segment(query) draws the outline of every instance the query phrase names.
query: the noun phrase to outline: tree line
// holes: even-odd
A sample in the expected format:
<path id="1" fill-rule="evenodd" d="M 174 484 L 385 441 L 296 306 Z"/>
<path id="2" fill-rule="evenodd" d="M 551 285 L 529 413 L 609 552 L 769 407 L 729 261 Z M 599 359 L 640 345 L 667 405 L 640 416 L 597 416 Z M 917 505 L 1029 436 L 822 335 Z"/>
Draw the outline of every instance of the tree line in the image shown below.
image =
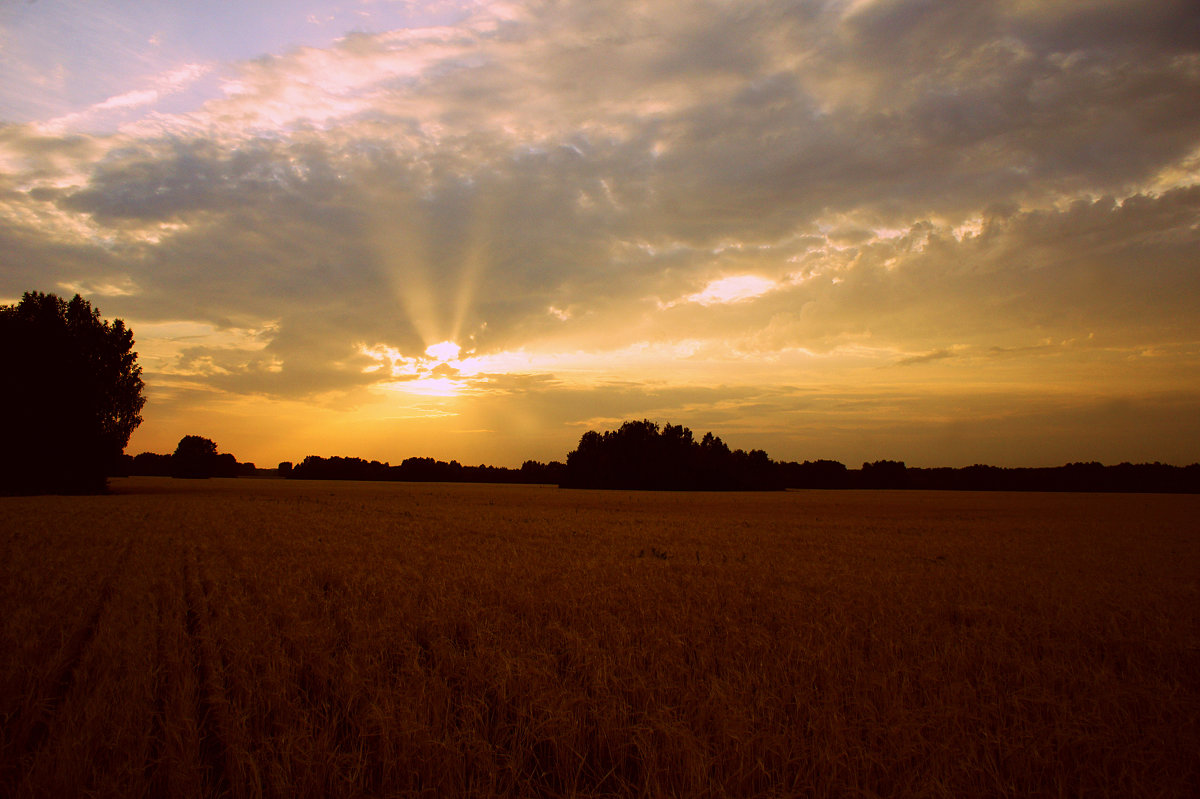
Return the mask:
<path id="1" fill-rule="evenodd" d="M 1181 467 L 1157 462 L 1134 464 L 1126 462 L 1108 466 L 1098 462 L 1077 462 L 1055 467 L 999 467 L 979 464 L 965 467 L 906 467 L 902 461 L 879 461 L 863 464 L 860 470 L 852 470 L 832 461 L 805 462 L 780 463 L 788 488 L 955 490 L 987 491 L 1200 493 L 1200 463 Z"/>
<path id="2" fill-rule="evenodd" d="M 352 457 L 308 456 L 294 466 L 289 462 L 280 464 L 278 475 L 292 479 L 470 482 L 553 484 L 566 488 L 649 490 L 722 490 L 847 489 L 1200 493 L 1200 463 L 1182 467 L 1159 463 L 1104 465 L 1098 462 L 1072 463 L 1057 467 L 1007 468 L 983 465 L 929 468 L 908 467 L 903 461 L 877 460 L 853 469 L 836 460 L 775 461 L 762 450 L 731 449 L 711 431 L 698 439 L 686 426 L 629 420 L 615 430 L 583 433 L 577 448 L 569 453 L 565 463 L 528 460 L 518 469 L 482 465 L 469 466 L 422 457 L 410 457 L 398 465 Z"/>
<path id="3" fill-rule="evenodd" d="M 369 461 L 354 457 L 332 457 L 306 456 L 299 464 L 281 463 L 278 472 L 280 476 L 291 479 L 376 480 L 386 481 L 554 484 L 559 482 L 565 467 L 561 462 L 542 463 L 534 460 L 526 460 L 519 469 L 484 465 L 466 466 L 455 460 L 447 462 L 425 457 L 410 457 L 397 466 L 375 460 Z"/>

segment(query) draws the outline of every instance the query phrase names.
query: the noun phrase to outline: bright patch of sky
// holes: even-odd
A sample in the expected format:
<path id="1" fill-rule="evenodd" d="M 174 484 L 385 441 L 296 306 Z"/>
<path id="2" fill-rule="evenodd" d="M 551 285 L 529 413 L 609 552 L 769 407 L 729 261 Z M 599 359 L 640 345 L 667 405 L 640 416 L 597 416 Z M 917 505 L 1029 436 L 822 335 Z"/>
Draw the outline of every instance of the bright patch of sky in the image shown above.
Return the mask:
<path id="1" fill-rule="evenodd" d="M 685 300 L 705 306 L 738 302 L 758 297 L 777 287 L 775 282 L 763 277 L 752 275 L 740 275 L 718 279 L 708 283 L 702 291 L 688 296 Z"/>

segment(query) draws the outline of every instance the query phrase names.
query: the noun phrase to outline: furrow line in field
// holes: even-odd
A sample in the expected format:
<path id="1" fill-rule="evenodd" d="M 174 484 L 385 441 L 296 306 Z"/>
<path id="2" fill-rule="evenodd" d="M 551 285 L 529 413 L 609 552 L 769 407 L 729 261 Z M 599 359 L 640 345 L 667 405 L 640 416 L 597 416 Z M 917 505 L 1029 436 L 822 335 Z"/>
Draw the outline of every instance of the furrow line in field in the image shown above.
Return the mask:
<path id="1" fill-rule="evenodd" d="M 196 744 L 194 668 L 190 643 L 185 626 L 186 595 L 185 574 L 186 553 L 182 541 L 171 542 L 172 557 L 163 559 L 163 572 L 155 590 L 156 608 L 155 667 L 157 671 L 151 727 L 151 746 L 145 769 L 151 796 L 177 796 L 196 792 L 197 767 L 195 756 L 199 748 Z"/>
<path id="2" fill-rule="evenodd" d="M 169 677 L 166 671 L 166 665 L 169 661 L 166 647 L 167 624 L 165 600 L 160 594 L 156 599 L 155 653 L 154 662 L 158 672 L 154 694 L 151 727 L 150 750 L 145 766 L 146 783 L 155 787 L 165 754 L 167 732 L 165 723 L 168 705 L 166 684 Z"/>
<path id="3" fill-rule="evenodd" d="M 185 566 L 185 622 L 198 684 L 196 716 L 198 723 L 200 759 L 205 775 L 206 795 L 229 794 L 236 797 L 244 795 L 241 785 L 233 778 L 237 773 L 237 765 L 229 746 L 231 727 L 228 696 L 225 688 L 222 661 L 212 629 L 208 597 L 199 574 L 199 565 L 194 548 L 188 548 Z"/>
<path id="4" fill-rule="evenodd" d="M 201 691 L 200 668 L 194 636 L 195 620 L 190 604 L 188 548 L 181 539 L 170 542 L 173 557 L 164 560 L 164 570 L 157 588 L 158 624 L 156 646 L 156 666 L 158 673 L 154 701 L 154 717 L 149 731 L 152 737 L 151 751 L 146 764 L 146 774 L 151 796 L 200 795 L 210 775 L 208 767 L 201 759 Z"/>
<path id="5" fill-rule="evenodd" d="M 112 598 L 117 577 L 128 560 L 134 542 L 129 538 L 116 558 L 115 562 L 104 578 L 93 606 L 83 622 L 68 637 L 43 683 L 43 689 L 39 701 L 27 703 L 25 712 L 6 720 L 5 727 L 13 732 L 5 735 L 5 769 L 31 762 L 48 739 L 57 710 L 76 682 L 79 667 L 96 636 L 102 618 Z M 5 788 L 9 781 L 9 775 L 0 775 L 0 788 Z"/>

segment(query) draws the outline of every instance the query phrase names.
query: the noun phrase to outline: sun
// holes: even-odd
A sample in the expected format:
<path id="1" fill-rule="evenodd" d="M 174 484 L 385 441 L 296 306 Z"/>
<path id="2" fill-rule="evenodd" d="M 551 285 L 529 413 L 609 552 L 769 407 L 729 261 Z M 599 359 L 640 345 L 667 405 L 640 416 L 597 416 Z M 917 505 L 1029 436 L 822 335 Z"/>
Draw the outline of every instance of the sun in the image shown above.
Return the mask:
<path id="1" fill-rule="evenodd" d="M 445 340 L 425 347 L 424 355 L 416 357 L 404 356 L 398 349 L 384 345 L 370 347 L 362 346 L 359 351 L 376 361 L 375 365 L 367 367 L 364 371 L 381 373 L 397 379 L 377 384 L 377 387 L 402 393 L 427 397 L 453 398 L 458 396 L 467 388 L 460 372 L 462 348 L 456 342 Z"/>
<path id="2" fill-rule="evenodd" d="M 461 351 L 461 347 L 455 343 L 447 340 L 428 346 L 425 351 L 426 355 L 435 360 L 441 362 L 449 362 L 457 359 Z"/>

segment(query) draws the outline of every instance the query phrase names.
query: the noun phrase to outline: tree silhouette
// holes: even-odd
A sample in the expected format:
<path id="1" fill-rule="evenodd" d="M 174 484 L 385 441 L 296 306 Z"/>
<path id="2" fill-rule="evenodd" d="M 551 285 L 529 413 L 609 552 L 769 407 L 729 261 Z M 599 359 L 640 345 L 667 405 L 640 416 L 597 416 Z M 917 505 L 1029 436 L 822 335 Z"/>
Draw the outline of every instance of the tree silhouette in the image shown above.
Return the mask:
<path id="1" fill-rule="evenodd" d="M 172 472 L 172 455 L 144 452 L 134 456 L 130 474 L 146 476 L 170 476 Z"/>
<path id="2" fill-rule="evenodd" d="M 0 464 L 0 490 L 9 493 L 84 492 L 103 490 L 109 470 L 113 468 L 141 418 L 143 383 L 131 332 L 120 319 L 107 323 L 79 294 L 68 302 L 51 293 L 27 292 L 16 305 L 0 306 L 0 370 L 6 386 L 0 394 L 0 418 L 5 426 Z"/>
<path id="3" fill-rule="evenodd" d="M 875 489 L 900 489 L 907 488 L 909 484 L 906 465 L 903 461 L 882 460 L 871 462 L 864 462 L 860 474 L 861 487 Z"/>
<path id="4" fill-rule="evenodd" d="M 171 465 L 172 476 L 182 478 L 208 478 L 219 475 L 220 465 L 217 446 L 214 441 L 200 436 L 188 435 L 181 439 L 172 457 Z"/>
<path id="5" fill-rule="evenodd" d="M 576 450 L 570 452 L 559 482 L 562 487 L 586 488 L 673 490 L 776 490 L 784 487 L 782 470 L 763 450 L 731 450 L 721 439 L 708 433 L 697 443 L 688 427 L 667 424 L 662 427 L 648 420 L 624 422 L 618 430 L 601 433 L 590 431 L 583 434 Z"/>

